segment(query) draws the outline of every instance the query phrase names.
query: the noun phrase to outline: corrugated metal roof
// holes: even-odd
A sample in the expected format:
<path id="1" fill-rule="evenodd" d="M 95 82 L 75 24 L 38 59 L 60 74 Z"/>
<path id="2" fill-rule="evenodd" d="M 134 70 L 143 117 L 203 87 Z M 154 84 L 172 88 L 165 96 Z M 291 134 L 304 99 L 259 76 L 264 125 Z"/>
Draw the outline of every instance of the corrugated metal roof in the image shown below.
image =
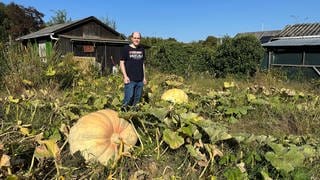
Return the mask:
<path id="1" fill-rule="evenodd" d="M 280 30 L 273 30 L 271 31 L 264 31 L 248 32 L 239 33 L 235 36 L 246 35 L 253 35 L 259 39 L 260 39 L 265 36 L 276 36 L 282 31 Z"/>
<path id="2" fill-rule="evenodd" d="M 320 23 L 303 23 L 305 24 L 300 24 L 288 25 L 279 33 L 279 37 L 290 37 L 307 36 L 313 36 L 320 35 Z"/>
<path id="3" fill-rule="evenodd" d="M 58 37 L 64 37 L 70 39 L 72 41 L 79 41 L 96 42 L 103 42 L 108 43 L 125 44 L 129 44 L 129 41 L 127 40 L 117 39 L 101 38 L 87 37 L 89 38 L 81 38 L 76 36 L 62 35 Z"/>
<path id="4" fill-rule="evenodd" d="M 248 32 L 239 33 L 235 36 L 238 37 L 236 36 L 248 35 L 252 35 L 256 37 L 256 38 L 260 40 L 261 43 L 265 43 L 270 41 L 273 37 L 277 36 L 281 31 L 282 30 L 273 30 L 271 31 L 264 31 Z"/>
<path id="5" fill-rule="evenodd" d="M 40 30 L 26 35 L 18 38 L 16 39 L 17 41 L 22 40 L 30 39 L 35 38 L 47 36 L 50 36 L 50 34 L 59 32 L 68 28 L 70 28 L 79 24 L 82 23 L 92 20 L 95 21 L 100 24 L 104 27 L 108 29 L 110 31 L 120 36 L 121 34 L 108 26 L 100 21 L 96 18 L 93 16 L 91 16 L 83 19 L 70 22 L 66 23 L 53 25 Z"/>
<path id="6" fill-rule="evenodd" d="M 320 37 L 318 38 L 288 38 L 280 39 L 266 43 L 262 44 L 263 47 L 285 47 L 292 46 L 290 47 L 297 46 L 320 46 Z"/>
<path id="7" fill-rule="evenodd" d="M 35 38 L 46 36 L 48 36 L 52 33 L 53 33 L 58 30 L 69 26 L 72 24 L 76 23 L 82 20 L 76 20 L 78 21 L 67 22 L 69 23 L 58 24 L 47 27 L 35 32 L 28 34 L 24 36 L 22 36 L 16 39 L 17 40 L 23 40 Z"/>

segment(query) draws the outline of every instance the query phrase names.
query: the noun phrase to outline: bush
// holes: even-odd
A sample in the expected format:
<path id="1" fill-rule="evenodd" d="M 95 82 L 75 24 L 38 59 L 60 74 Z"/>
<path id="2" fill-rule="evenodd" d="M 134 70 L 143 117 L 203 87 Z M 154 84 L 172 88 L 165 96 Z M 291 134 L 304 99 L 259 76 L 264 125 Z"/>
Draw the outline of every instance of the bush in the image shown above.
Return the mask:
<path id="1" fill-rule="evenodd" d="M 174 40 L 165 40 L 161 39 L 149 38 L 144 43 L 152 47 L 147 51 L 147 59 L 148 59 L 147 63 L 153 67 L 158 69 L 161 71 L 169 73 L 176 73 L 174 74 L 189 76 L 191 72 L 201 72 L 208 71 L 210 63 L 213 61 L 215 51 L 212 47 L 204 46 L 198 43 L 187 44 L 178 42 Z"/>
<path id="2" fill-rule="evenodd" d="M 216 56 L 215 60 L 212 65 L 211 73 L 218 77 L 223 77 L 229 74 L 242 74 L 250 76 L 253 76 L 257 70 L 263 57 L 264 50 L 260 43 L 258 39 L 250 35 L 242 36 L 232 38 L 234 39 L 229 38 L 225 38 L 221 46 L 218 47 Z"/>

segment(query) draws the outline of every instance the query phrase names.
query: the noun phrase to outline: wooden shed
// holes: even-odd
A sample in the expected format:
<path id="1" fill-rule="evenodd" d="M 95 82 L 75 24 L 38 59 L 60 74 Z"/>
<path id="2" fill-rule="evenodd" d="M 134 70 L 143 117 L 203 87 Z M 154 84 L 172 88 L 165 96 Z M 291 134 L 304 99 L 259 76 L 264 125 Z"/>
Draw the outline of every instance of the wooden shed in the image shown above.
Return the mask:
<path id="1" fill-rule="evenodd" d="M 16 40 L 20 41 L 25 44 L 29 42 L 38 44 L 40 57 L 44 58 L 51 52 L 53 48 L 63 55 L 67 53 L 72 52 L 76 58 L 86 61 L 90 59 L 95 61 L 101 68 L 102 73 L 111 71 L 112 66 L 118 64 L 121 51 L 124 45 L 129 44 L 129 41 L 122 35 L 93 16 L 91 16 L 83 19 L 62 24 L 56 24 L 18 38 Z"/>
<path id="2" fill-rule="evenodd" d="M 279 67 L 295 69 L 304 69 L 308 71 L 314 75 L 312 76 L 320 76 L 320 70 L 319 72 L 320 64 L 320 23 L 306 23 L 300 24 L 290 25 L 286 26 L 280 33 L 269 42 L 268 42 L 261 45 L 267 50 L 267 55 L 264 61 L 265 66 L 269 69 L 275 67 Z"/>

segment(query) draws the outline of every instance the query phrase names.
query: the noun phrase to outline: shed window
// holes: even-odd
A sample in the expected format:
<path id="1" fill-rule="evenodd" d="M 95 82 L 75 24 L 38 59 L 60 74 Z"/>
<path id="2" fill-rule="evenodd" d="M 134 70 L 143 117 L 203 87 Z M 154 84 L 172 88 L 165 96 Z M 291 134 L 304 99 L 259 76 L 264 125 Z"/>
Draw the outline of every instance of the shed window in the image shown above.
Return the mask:
<path id="1" fill-rule="evenodd" d="M 290 53 L 289 52 L 287 53 L 275 53 L 274 56 L 274 62 L 272 63 L 277 64 L 293 64 L 297 65 L 302 64 L 302 53 L 292 53 L 294 52 Z"/>
<path id="2" fill-rule="evenodd" d="M 76 56 L 91 57 L 95 57 L 95 47 L 93 43 L 83 42 L 75 42 L 74 45 L 74 55 Z"/>
<path id="3" fill-rule="evenodd" d="M 308 53 L 308 51 L 305 55 L 305 64 L 310 65 L 320 65 L 320 53 Z"/>
<path id="4" fill-rule="evenodd" d="M 83 45 L 83 52 L 88 53 L 94 52 L 94 46 L 92 45 Z"/>

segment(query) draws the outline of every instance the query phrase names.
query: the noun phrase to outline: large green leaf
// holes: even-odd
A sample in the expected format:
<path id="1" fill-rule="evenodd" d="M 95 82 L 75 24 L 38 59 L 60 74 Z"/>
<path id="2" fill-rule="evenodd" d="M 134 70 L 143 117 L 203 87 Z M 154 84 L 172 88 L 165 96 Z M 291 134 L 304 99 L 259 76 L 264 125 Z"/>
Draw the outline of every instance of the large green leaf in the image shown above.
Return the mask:
<path id="1" fill-rule="evenodd" d="M 189 136 L 189 137 L 193 137 L 192 136 L 195 132 L 197 129 L 194 125 L 190 124 L 190 125 L 179 128 L 178 131 L 183 133 Z"/>
<path id="2" fill-rule="evenodd" d="M 246 176 L 248 176 L 247 173 L 242 173 L 240 169 L 235 167 L 230 168 L 226 169 L 226 171 L 222 174 L 229 180 L 245 180 L 250 179 Z"/>
<path id="3" fill-rule="evenodd" d="M 202 160 L 207 161 L 205 154 L 201 153 L 199 150 L 199 149 L 194 148 L 192 145 L 188 144 L 189 145 L 186 145 L 188 151 L 192 157 L 196 158 L 196 160 Z"/>
<path id="4" fill-rule="evenodd" d="M 163 121 L 164 119 L 167 115 L 169 111 L 167 108 L 151 108 L 148 110 L 148 114 L 149 113 L 157 118 L 159 119 L 157 120 Z"/>
<path id="5" fill-rule="evenodd" d="M 115 97 L 112 102 L 111 104 L 114 106 L 116 106 L 121 105 L 121 101 L 116 97 Z"/>
<path id="6" fill-rule="evenodd" d="M 225 131 L 225 130 L 212 127 L 203 127 L 204 131 L 208 134 L 212 143 L 215 143 L 217 141 L 230 139 L 233 137 Z"/>
<path id="7" fill-rule="evenodd" d="M 210 120 L 202 119 L 201 120 L 193 119 L 191 122 L 196 125 L 197 125 L 203 129 L 208 135 L 209 136 L 212 143 L 215 143 L 216 141 L 225 140 L 232 138 L 233 137 L 229 134 L 227 132 L 224 127 Z"/>
<path id="8" fill-rule="evenodd" d="M 271 147 L 276 154 L 282 154 L 286 152 L 287 151 L 287 147 L 286 149 L 282 144 L 271 143 L 267 144 Z"/>
<path id="9" fill-rule="evenodd" d="M 94 107 L 100 110 L 100 109 L 104 109 L 105 104 L 107 104 L 108 100 L 106 97 L 104 97 L 100 96 L 102 97 L 97 97 L 94 102 Z"/>
<path id="10" fill-rule="evenodd" d="M 176 149 L 180 147 L 180 146 L 184 144 L 184 138 L 180 136 L 179 136 L 177 132 L 174 132 L 168 129 L 165 129 L 163 132 L 163 140 L 169 145 L 171 149 Z"/>
<path id="11" fill-rule="evenodd" d="M 316 149 L 309 145 L 305 145 L 301 147 L 303 149 L 302 152 L 306 158 L 310 158 L 316 156 L 317 154 Z"/>
<path id="12" fill-rule="evenodd" d="M 294 170 L 295 167 L 303 166 L 303 164 L 305 157 L 302 152 L 298 151 L 299 150 L 295 147 L 291 147 L 291 149 L 287 151 L 286 148 L 285 148 L 280 144 L 271 143 L 272 149 L 275 151 L 273 152 L 267 152 L 265 155 L 266 159 L 278 170 L 282 170 L 286 172 L 287 173 Z"/>

